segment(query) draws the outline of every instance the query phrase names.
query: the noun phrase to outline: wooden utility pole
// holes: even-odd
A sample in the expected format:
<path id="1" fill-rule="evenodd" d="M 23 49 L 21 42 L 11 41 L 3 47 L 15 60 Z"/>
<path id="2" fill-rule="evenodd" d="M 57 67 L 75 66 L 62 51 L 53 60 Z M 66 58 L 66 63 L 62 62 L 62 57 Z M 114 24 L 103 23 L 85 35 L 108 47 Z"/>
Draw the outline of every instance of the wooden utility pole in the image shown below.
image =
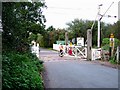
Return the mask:
<path id="1" fill-rule="evenodd" d="M 65 45 L 69 44 L 68 43 L 68 32 L 65 32 Z"/>

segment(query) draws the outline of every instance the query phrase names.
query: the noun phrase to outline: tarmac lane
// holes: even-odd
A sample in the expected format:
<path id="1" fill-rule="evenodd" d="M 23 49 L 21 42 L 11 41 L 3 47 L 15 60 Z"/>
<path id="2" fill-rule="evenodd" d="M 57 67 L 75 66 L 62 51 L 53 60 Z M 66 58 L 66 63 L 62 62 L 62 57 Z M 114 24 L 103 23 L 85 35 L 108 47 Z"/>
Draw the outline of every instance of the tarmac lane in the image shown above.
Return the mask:
<path id="1" fill-rule="evenodd" d="M 118 69 L 113 68 L 100 65 L 100 64 L 93 63 L 89 61 L 85 60 L 77 59 L 73 57 L 66 56 L 62 57 L 59 57 L 58 52 L 50 50 L 43 50 L 43 53 L 41 50 L 41 59 L 43 59 L 44 63 L 44 68 L 45 68 L 43 72 L 43 76 L 45 88 L 118 88 Z"/>

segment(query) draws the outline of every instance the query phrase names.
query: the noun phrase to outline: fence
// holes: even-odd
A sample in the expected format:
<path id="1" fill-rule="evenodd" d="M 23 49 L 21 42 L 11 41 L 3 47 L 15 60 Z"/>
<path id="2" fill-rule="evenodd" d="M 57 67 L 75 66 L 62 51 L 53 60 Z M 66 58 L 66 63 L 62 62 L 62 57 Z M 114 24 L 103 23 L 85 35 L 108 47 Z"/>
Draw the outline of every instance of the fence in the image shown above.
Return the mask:
<path id="1" fill-rule="evenodd" d="M 68 47 L 72 47 L 72 55 L 76 57 L 80 57 L 78 56 L 82 57 L 81 56 L 85 58 L 87 58 L 87 48 L 86 47 L 76 46 L 73 45 Z M 92 48 L 92 53 L 91 51 L 92 55 L 91 53 L 92 57 L 91 61 L 92 60 L 94 60 L 102 58 L 101 57 L 101 48 L 97 49 Z M 57 44 L 53 44 L 53 49 L 59 51 L 59 45 Z M 63 51 L 65 52 L 66 45 L 63 45 Z M 80 51 L 80 49 L 81 49 L 81 50 Z"/>

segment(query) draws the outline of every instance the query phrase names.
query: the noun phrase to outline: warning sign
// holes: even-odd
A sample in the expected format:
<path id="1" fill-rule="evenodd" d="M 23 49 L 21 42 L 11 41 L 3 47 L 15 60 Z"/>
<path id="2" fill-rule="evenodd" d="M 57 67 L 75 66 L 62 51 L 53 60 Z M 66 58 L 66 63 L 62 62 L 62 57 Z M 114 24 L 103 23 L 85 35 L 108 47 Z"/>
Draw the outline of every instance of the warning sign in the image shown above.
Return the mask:
<path id="1" fill-rule="evenodd" d="M 114 45 L 114 35 L 112 33 L 110 36 L 110 47 L 113 47 Z"/>

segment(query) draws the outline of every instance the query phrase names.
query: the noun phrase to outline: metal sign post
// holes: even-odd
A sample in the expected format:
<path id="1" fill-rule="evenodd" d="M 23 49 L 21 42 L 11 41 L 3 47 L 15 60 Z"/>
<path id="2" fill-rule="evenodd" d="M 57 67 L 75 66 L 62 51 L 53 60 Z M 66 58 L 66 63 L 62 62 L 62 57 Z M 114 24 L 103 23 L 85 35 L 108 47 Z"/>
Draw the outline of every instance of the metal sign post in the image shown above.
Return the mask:
<path id="1" fill-rule="evenodd" d="M 114 36 L 111 32 L 110 39 L 110 47 L 109 51 L 110 55 L 110 59 L 113 55 L 114 49 Z"/>

